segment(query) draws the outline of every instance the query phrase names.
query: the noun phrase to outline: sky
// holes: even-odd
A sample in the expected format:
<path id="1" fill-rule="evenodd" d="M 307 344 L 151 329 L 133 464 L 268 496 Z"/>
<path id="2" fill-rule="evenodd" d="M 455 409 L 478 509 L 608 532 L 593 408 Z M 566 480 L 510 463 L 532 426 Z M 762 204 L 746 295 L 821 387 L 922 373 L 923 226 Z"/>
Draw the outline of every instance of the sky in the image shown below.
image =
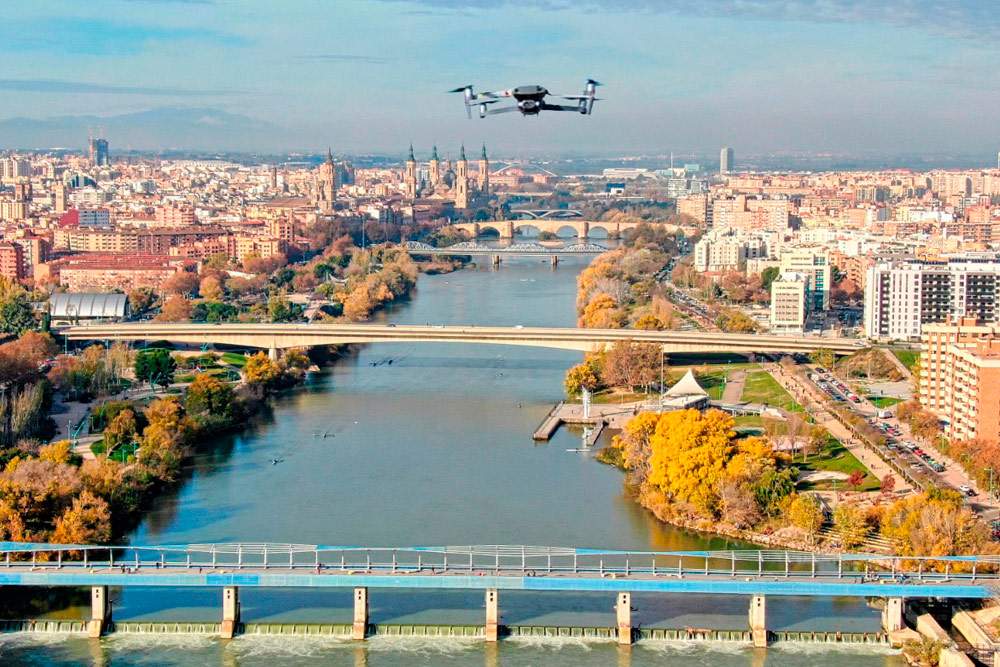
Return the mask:
<path id="1" fill-rule="evenodd" d="M 996 154 L 1000 143 L 1000 17 L 992 0 L 509 0 L 92 0 L 16 2 L 4 8 L 5 37 L 0 43 L 0 147 L 83 147 L 88 130 L 106 134 L 113 149 L 321 150 L 330 145 L 336 153 L 403 154 L 411 141 L 419 156 L 436 143 L 442 154 L 456 156 L 460 144 L 477 147 L 483 142 L 504 154 L 718 153 L 719 146 L 731 145 L 740 153 Z M 593 116 L 553 113 L 524 118 L 517 114 L 467 120 L 460 97 L 444 91 L 468 83 L 487 90 L 537 83 L 556 93 L 579 94 L 588 76 L 604 82 Z"/>

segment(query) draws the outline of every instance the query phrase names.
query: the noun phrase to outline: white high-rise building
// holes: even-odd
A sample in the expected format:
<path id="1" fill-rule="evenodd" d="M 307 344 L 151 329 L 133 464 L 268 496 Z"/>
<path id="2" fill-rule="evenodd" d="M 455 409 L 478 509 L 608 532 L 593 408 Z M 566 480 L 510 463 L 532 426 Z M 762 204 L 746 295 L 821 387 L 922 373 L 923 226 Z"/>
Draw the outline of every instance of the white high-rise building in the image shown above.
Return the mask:
<path id="1" fill-rule="evenodd" d="M 920 338 L 925 324 L 945 322 L 949 316 L 955 319 L 970 317 L 983 324 L 998 322 L 997 304 L 1000 299 L 1000 257 L 990 254 L 953 257 L 940 261 L 903 260 L 877 263 L 868 270 L 866 279 L 864 319 L 865 333 L 869 338 L 881 340 L 915 340 Z"/>

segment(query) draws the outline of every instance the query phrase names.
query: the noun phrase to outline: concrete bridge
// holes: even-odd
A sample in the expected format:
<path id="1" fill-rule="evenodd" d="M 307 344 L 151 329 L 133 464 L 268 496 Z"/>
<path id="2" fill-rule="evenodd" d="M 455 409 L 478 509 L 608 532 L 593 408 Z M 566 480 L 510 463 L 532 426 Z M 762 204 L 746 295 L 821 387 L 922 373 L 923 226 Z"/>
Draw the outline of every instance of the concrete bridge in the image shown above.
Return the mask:
<path id="1" fill-rule="evenodd" d="M 461 325 L 400 325 L 311 323 L 307 324 L 200 324 L 144 322 L 133 323 L 79 325 L 61 329 L 60 333 L 70 340 L 159 341 L 199 345 L 212 343 L 268 350 L 275 354 L 282 349 L 356 343 L 423 342 L 527 346 L 582 351 L 596 351 L 621 341 L 647 342 L 660 345 L 664 353 L 807 353 L 826 348 L 838 354 L 849 354 L 868 347 L 866 342 L 856 339 L 680 331 L 648 331 L 625 329 L 552 328 L 546 327 L 480 327 Z"/>
<path id="2" fill-rule="evenodd" d="M 502 239 L 514 238 L 515 233 L 526 228 L 533 228 L 539 231 L 557 234 L 562 231 L 571 231 L 577 238 L 598 238 L 592 233 L 598 230 L 603 230 L 608 238 L 619 239 L 624 231 L 637 227 L 642 223 L 634 222 L 594 221 L 575 218 L 536 218 L 538 219 L 484 221 L 464 223 L 457 223 L 451 226 L 476 237 L 480 236 L 486 230 L 496 231 Z M 680 230 L 679 226 L 662 223 L 652 223 L 666 228 L 673 232 Z"/>
<path id="3" fill-rule="evenodd" d="M 246 587 L 353 588 L 354 618 L 347 632 L 355 639 L 364 639 L 369 630 L 369 589 L 483 590 L 485 598 L 485 621 L 479 636 L 493 642 L 504 633 L 499 608 L 501 590 L 547 592 L 604 592 L 615 596 L 615 635 L 620 644 L 633 642 L 632 595 L 636 593 L 742 595 L 750 599 L 746 639 L 760 648 L 768 644 L 767 597 L 806 596 L 884 597 L 883 629 L 887 635 L 902 630 L 905 598 L 989 599 L 998 581 L 999 556 L 909 557 L 857 554 L 823 554 L 789 551 L 631 551 L 519 546 L 369 547 L 254 543 L 145 546 L 100 546 L 0 542 L 0 586 L 91 587 L 92 615 L 85 630 L 95 637 L 107 630 L 113 616 L 107 587 L 218 588 L 222 593 L 222 617 L 218 630 L 223 637 L 232 637 L 240 626 L 239 588 Z"/>
<path id="4" fill-rule="evenodd" d="M 466 241 L 443 247 L 437 247 L 424 243 L 413 241 L 406 241 L 402 245 L 412 256 L 490 257 L 493 265 L 499 265 L 504 256 L 537 257 L 547 257 L 555 267 L 558 263 L 559 257 L 576 256 L 595 256 L 608 251 L 607 247 L 598 244 L 585 242 L 555 246 L 548 246 L 531 242 L 515 243 L 507 246 L 493 247 L 474 241 Z"/>

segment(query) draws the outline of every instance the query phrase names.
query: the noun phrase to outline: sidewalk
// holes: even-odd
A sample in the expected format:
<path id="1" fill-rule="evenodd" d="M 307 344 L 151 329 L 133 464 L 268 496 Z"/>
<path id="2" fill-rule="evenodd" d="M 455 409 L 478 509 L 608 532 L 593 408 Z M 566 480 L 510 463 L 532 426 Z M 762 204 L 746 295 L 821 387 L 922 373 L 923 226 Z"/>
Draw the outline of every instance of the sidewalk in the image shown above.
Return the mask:
<path id="1" fill-rule="evenodd" d="M 881 480 L 890 475 L 895 479 L 895 491 L 912 491 L 910 484 L 880 457 L 872 452 L 862 443 L 854 439 L 850 432 L 823 407 L 824 403 L 817 395 L 818 390 L 803 385 L 801 379 L 793 374 L 787 374 L 776 364 L 766 366 L 775 380 L 799 402 L 815 420 L 841 442 L 848 451 L 853 455 L 876 477 Z"/>

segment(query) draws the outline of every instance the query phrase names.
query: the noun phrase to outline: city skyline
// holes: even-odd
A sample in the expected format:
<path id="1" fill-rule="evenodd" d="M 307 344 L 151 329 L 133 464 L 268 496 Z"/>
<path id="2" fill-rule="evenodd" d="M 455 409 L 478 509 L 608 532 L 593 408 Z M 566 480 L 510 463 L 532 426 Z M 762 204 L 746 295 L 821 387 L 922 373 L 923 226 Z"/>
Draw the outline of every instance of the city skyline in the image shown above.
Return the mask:
<path id="1" fill-rule="evenodd" d="M 597 154 L 603 151 L 674 150 L 710 154 L 733 145 L 739 155 L 777 151 L 897 154 L 938 153 L 987 155 L 997 143 L 999 49 L 986 38 L 998 20 L 977 3 L 920 1 L 866 4 L 845 0 L 828 2 L 714 3 L 710 9 L 693 10 L 677 2 L 633 3 L 628 11 L 598 0 L 581 3 L 513 1 L 496 4 L 439 0 L 326 3 L 295 2 L 278 10 L 266 4 L 199 0 L 114 0 L 85 6 L 56 2 L 40 7 L 20 5 L 7 12 L 13 38 L 4 44 L 6 71 L 0 82 L 7 103 L 0 117 L 0 146 L 17 148 L 84 147 L 88 130 L 102 128 L 118 149 L 295 150 L 327 146 L 346 152 L 401 153 L 406 145 L 499 144 L 512 153 Z M 455 99 L 443 91 L 468 82 L 488 89 L 537 82 L 561 93 L 577 94 L 588 75 L 607 83 L 593 117 L 466 119 Z"/>

